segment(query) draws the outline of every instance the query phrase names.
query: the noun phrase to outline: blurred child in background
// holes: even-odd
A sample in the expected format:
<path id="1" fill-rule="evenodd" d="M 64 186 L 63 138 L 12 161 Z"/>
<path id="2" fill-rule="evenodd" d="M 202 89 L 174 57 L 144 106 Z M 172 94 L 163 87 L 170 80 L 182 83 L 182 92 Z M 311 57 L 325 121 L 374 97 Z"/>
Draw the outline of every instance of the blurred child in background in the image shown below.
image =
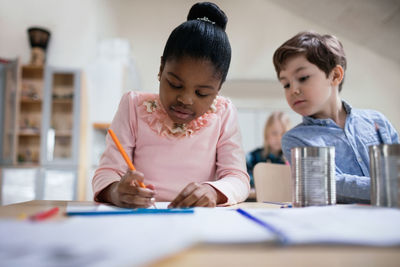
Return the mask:
<path id="1" fill-rule="evenodd" d="M 268 118 L 265 125 L 264 130 L 264 143 L 263 147 L 258 148 L 250 152 L 246 155 L 247 171 L 250 176 L 250 182 L 252 187 L 254 187 L 253 169 L 256 164 L 260 162 L 267 162 L 279 164 L 285 164 L 286 162 L 282 151 L 281 144 L 281 139 L 283 135 L 290 127 L 290 119 L 285 113 L 281 112 L 273 112 Z"/>

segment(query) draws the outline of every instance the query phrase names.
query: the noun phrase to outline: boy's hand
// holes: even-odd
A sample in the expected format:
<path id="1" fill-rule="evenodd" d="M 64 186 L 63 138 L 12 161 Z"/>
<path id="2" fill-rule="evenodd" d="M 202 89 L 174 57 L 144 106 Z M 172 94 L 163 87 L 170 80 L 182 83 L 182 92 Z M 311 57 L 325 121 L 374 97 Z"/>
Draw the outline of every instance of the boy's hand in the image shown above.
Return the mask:
<path id="1" fill-rule="evenodd" d="M 129 208 L 148 207 L 154 204 L 155 200 L 154 197 L 155 193 L 153 185 L 147 185 L 146 188 L 140 188 L 138 181 L 142 182 L 144 178 L 143 174 L 137 171 L 128 171 L 121 179 L 119 182 L 115 182 L 109 186 L 102 192 L 103 198 L 108 202 L 120 207 Z M 102 198 L 99 196 L 100 200 Z"/>
<path id="2" fill-rule="evenodd" d="M 186 186 L 170 204 L 167 208 L 173 208 L 194 207 L 194 206 L 201 207 L 215 207 L 217 203 L 222 202 L 225 197 L 218 191 L 215 188 L 208 184 L 191 183 Z"/>

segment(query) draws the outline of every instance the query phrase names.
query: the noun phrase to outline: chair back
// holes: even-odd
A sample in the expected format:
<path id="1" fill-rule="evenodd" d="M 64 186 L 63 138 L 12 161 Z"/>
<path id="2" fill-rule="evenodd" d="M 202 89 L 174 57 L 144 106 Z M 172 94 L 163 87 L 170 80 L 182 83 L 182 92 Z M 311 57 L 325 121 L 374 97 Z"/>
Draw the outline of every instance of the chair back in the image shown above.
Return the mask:
<path id="1" fill-rule="evenodd" d="M 255 185 L 256 195 L 257 202 L 262 202 L 266 201 L 275 202 L 292 202 L 292 191 L 291 170 L 289 165 L 281 164 L 263 163 L 259 163 L 255 165 L 253 173 Z"/>

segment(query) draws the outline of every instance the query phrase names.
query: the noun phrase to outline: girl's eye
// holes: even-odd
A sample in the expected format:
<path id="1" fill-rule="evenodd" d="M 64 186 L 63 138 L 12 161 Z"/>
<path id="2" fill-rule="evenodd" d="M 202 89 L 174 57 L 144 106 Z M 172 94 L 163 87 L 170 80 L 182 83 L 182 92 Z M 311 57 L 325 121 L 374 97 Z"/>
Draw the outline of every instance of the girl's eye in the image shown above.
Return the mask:
<path id="1" fill-rule="evenodd" d="M 207 94 L 203 94 L 198 91 L 196 91 L 196 95 L 198 95 L 200 97 L 204 97 L 209 96 Z"/>
<path id="2" fill-rule="evenodd" d="M 306 81 L 309 77 L 310 76 L 302 76 L 304 77 L 300 77 L 299 81 L 302 82 Z"/>
<path id="3" fill-rule="evenodd" d="M 167 81 L 170 86 L 171 87 L 175 89 L 179 89 L 183 87 L 181 86 L 179 86 L 174 84 L 167 80 Z"/>
<path id="4" fill-rule="evenodd" d="M 288 89 L 290 86 L 290 84 L 284 84 L 283 87 L 284 89 Z"/>

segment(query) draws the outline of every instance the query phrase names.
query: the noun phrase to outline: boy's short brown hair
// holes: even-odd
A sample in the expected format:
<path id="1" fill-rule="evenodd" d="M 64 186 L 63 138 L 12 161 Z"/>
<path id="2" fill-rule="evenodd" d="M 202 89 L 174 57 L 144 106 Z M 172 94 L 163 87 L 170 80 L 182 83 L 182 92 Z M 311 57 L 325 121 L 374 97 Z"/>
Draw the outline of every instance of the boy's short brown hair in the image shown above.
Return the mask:
<path id="1" fill-rule="evenodd" d="M 278 77 L 287 62 L 288 59 L 303 54 L 309 62 L 315 65 L 326 74 L 327 78 L 333 69 L 333 68 L 340 64 L 345 72 L 347 63 L 346 58 L 342 44 L 334 35 L 321 35 L 315 32 L 309 31 L 299 33 L 280 46 L 275 52 L 273 56 L 273 61 Z M 344 78 L 339 86 L 339 92 L 341 91 Z"/>

